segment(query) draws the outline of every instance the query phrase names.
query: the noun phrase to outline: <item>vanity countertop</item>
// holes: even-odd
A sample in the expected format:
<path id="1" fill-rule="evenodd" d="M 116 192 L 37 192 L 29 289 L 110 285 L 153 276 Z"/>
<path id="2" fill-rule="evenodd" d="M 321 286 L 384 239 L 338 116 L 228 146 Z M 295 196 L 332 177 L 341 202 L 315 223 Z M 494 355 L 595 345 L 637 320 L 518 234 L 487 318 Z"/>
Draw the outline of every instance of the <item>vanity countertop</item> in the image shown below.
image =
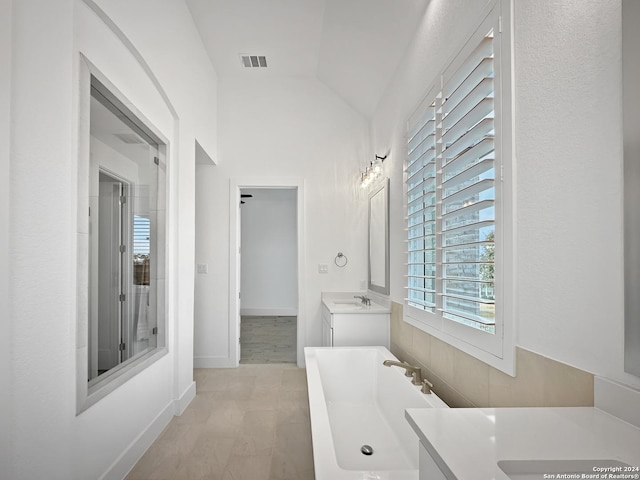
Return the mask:
<path id="1" fill-rule="evenodd" d="M 366 292 L 322 292 L 322 301 L 331 314 L 389 314 L 391 311 L 390 306 L 386 306 L 376 302 L 372 299 L 370 305 L 365 305 L 358 299 L 353 297 L 357 295 L 367 295 Z"/>
<path id="2" fill-rule="evenodd" d="M 593 407 L 563 407 L 559 408 L 491 408 L 441 409 L 407 409 L 405 416 L 425 447 L 447 478 L 459 480 L 510 480 L 497 463 L 507 461 L 549 461 L 543 465 L 555 465 L 554 460 L 596 460 L 593 464 L 598 466 L 597 460 L 614 460 L 628 464 L 635 469 L 630 471 L 608 472 L 593 471 L 593 476 L 562 476 L 556 471 L 541 472 L 538 476 L 511 476 L 511 478 L 587 478 L 640 479 L 640 429 L 601 410 Z"/>

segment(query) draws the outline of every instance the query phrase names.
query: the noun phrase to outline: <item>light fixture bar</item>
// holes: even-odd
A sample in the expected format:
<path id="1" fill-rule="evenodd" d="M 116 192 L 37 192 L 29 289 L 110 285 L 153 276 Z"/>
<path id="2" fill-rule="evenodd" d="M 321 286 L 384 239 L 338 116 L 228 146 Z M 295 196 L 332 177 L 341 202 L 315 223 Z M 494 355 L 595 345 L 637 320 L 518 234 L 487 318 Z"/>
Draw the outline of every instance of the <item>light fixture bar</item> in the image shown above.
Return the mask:
<path id="1" fill-rule="evenodd" d="M 373 181 L 382 176 L 384 172 L 382 163 L 389 155 L 381 156 L 376 154 L 375 157 L 361 174 L 360 179 L 360 184 L 362 188 L 368 187 Z"/>

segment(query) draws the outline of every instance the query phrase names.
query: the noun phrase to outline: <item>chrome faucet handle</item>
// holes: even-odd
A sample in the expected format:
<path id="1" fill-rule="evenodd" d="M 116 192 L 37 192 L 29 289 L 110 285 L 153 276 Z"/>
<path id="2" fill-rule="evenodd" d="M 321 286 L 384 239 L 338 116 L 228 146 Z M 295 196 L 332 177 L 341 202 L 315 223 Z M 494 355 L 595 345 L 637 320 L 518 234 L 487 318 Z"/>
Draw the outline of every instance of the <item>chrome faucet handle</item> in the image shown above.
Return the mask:
<path id="1" fill-rule="evenodd" d="M 367 306 L 371 305 L 371 301 L 368 297 L 364 295 L 359 296 L 355 294 L 353 298 L 360 299 L 362 304 L 367 305 Z"/>
<path id="2" fill-rule="evenodd" d="M 426 379 L 423 379 L 422 382 L 421 392 L 424 394 L 431 394 L 432 392 L 433 384 Z"/>

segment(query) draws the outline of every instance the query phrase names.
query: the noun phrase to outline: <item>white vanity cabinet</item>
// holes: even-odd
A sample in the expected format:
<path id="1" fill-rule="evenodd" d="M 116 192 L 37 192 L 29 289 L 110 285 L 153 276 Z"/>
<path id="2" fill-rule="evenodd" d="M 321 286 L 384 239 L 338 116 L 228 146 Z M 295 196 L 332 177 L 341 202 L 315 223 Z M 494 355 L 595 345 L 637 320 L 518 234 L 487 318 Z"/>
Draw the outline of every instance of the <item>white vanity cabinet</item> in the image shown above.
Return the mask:
<path id="1" fill-rule="evenodd" d="M 322 339 L 322 346 L 325 347 L 329 346 L 333 346 L 333 330 L 331 325 L 332 321 L 331 314 L 327 306 L 323 304 L 322 307 L 322 331 L 321 335 Z"/>
<path id="2" fill-rule="evenodd" d="M 358 300 L 353 298 L 353 294 L 337 294 L 337 297 L 323 295 L 322 308 L 322 346 L 381 346 L 390 347 L 390 308 L 372 302 L 371 305 L 364 305 Z"/>
<path id="3" fill-rule="evenodd" d="M 434 408 L 410 408 L 405 410 L 405 417 L 419 438 L 419 480 L 442 480 L 449 479 L 466 480 L 489 479 L 500 480 L 558 478 L 628 478 L 637 474 L 640 463 L 640 428 L 595 407 L 513 407 L 509 408 L 474 408 L 456 409 Z M 630 475 L 627 477 L 605 474 L 612 471 Z"/>

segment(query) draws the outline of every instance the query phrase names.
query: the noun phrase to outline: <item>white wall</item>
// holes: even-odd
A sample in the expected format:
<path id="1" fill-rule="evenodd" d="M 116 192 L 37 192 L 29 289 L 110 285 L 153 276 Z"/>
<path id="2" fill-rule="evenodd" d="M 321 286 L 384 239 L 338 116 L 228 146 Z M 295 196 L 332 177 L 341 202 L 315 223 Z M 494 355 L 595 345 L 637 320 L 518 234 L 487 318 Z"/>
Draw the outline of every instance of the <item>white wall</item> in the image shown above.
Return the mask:
<path id="1" fill-rule="evenodd" d="M 175 389 L 181 396 L 192 386 L 195 253 L 195 138 L 210 157 L 216 160 L 218 147 L 217 108 L 217 76 L 205 51 L 186 4 L 181 0 L 164 0 L 160 3 L 156 0 L 142 0 L 134 2 L 127 0 L 98 0 L 99 4 L 138 49 L 164 89 L 179 117 L 179 128 L 176 132 L 179 152 L 179 168 L 175 179 L 177 191 L 175 199 L 173 215 L 177 218 L 177 228 L 168 234 L 168 240 L 176 245 L 177 285 L 175 302 L 179 328 L 175 333 L 177 354 L 175 358 L 177 371 Z"/>
<path id="2" fill-rule="evenodd" d="M 10 438 L 10 424 L 12 416 L 11 399 L 12 384 L 11 371 L 11 340 L 12 336 L 9 309 L 9 229 L 10 195 L 10 100 L 11 75 L 12 17 L 12 0 L 0 0 L 0 63 L 1 67 L 0 72 L 0 225 L 6 226 L 0 230 L 0 302 L 2 309 L 0 316 L 0 329 L 3 333 L 0 337 L 0 396 L 0 478 L 12 478 L 12 474 Z"/>
<path id="3" fill-rule="evenodd" d="M 14 2 L 12 84 L 12 113 L 10 183 L 10 291 L 9 311 L 12 324 L 13 374 L 12 408 L 13 474 L 17 479 L 37 478 L 49 470 L 53 479 L 71 478 L 70 449 L 73 444 L 71 421 L 74 412 L 75 388 L 73 296 L 73 253 L 71 241 L 75 185 L 72 164 L 72 93 L 73 1 L 55 2 Z"/>
<path id="4" fill-rule="evenodd" d="M 436 75 L 446 64 L 453 54 L 459 50 L 478 22 L 486 3 L 468 0 L 459 2 L 430 1 L 415 36 L 380 102 L 372 119 L 371 136 L 374 150 L 378 152 L 392 151 L 383 164 L 390 174 L 390 267 L 391 297 L 395 302 L 402 303 L 405 296 L 405 227 L 403 204 L 403 165 L 406 155 L 406 122 L 427 92 L 426 88 L 432 83 Z"/>
<path id="5" fill-rule="evenodd" d="M 624 214 L 625 230 L 625 281 L 630 280 L 625 285 L 625 369 L 640 376 L 640 298 L 637 294 L 638 285 L 636 279 L 640 278 L 640 191 L 637 187 L 640 183 L 640 92 L 638 88 L 640 81 L 640 31 L 636 28 L 640 18 L 640 2 L 633 0 L 622 0 L 623 31 L 622 36 L 623 82 L 623 102 L 624 196 L 625 210 Z"/>
<path id="6" fill-rule="evenodd" d="M 241 315 L 297 315 L 298 300 L 297 275 L 297 202 L 295 189 L 243 189 L 241 193 L 252 194 L 254 198 L 247 198 L 241 208 Z"/>
<path id="7" fill-rule="evenodd" d="M 79 0 L 22 0 L 14 2 L 13 73 L 10 184 L 10 285 L 9 311 L 13 330 L 10 340 L 13 345 L 11 402 L 13 425 L 12 480 L 41 478 L 58 479 L 122 478 L 145 448 L 193 390 L 192 363 L 192 327 L 188 285 L 193 282 L 193 236 L 188 235 L 193 226 L 193 175 L 195 127 L 197 123 L 203 144 L 215 146 L 215 72 L 189 54 L 172 49 L 177 43 L 200 58 L 206 58 L 185 6 L 178 0 L 164 0 L 162 9 L 149 7 L 142 15 L 133 15 L 120 25 L 126 34 L 164 28 L 171 31 L 143 42 L 129 36 L 150 67 L 145 71 L 120 38 L 87 5 Z M 78 119 L 77 107 L 79 51 L 84 53 L 170 141 L 170 215 L 168 236 L 171 243 L 168 270 L 176 273 L 169 281 L 169 354 L 76 417 L 76 283 L 76 159 Z M 113 18 L 123 17 L 146 2 L 104 2 Z M 185 91 L 207 84 L 209 93 L 187 104 L 183 91 L 177 92 L 179 83 Z M 175 112 L 164 100 L 147 73 L 153 70 Z M 177 264 L 188 266 L 178 272 Z"/>
<path id="8" fill-rule="evenodd" d="M 621 70 L 620 49 L 621 29 L 620 0 L 585 1 L 518 0 L 515 6 L 515 110 L 517 229 L 518 345 L 553 359 L 636 386 L 640 386 L 640 379 L 623 373 L 622 222 L 621 196 L 622 180 Z M 484 7 L 480 2 L 465 0 L 457 2 L 433 1 L 429 4 L 421 27 L 377 109 L 372 122 L 373 149 L 381 151 L 390 148 L 392 153 L 385 165 L 391 166 L 391 297 L 402 304 L 404 282 L 402 168 L 406 120 L 425 93 L 426 87 L 471 31 Z"/>
<path id="9" fill-rule="evenodd" d="M 320 345 L 320 292 L 326 290 L 358 290 L 360 280 L 366 280 L 366 195 L 362 193 L 356 183 L 361 168 L 369 153 L 366 121 L 317 80 L 301 78 L 257 78 L 221 78 L 219 84 L 219 166 L 199 168 L 196 190 L 198 194 L 196 219 L 198 226 L 196 262 L 209 264 L 209 275 L 198 275 L 196 281 L 195 364 L 203 366 L 229 366 L 229 213 L 229 187 L 231 178 L 245 177 L 258 178 L 288 177 L 304 179 L 305 198 L 302 207 L 304 216 L 304 276 L 301 280 L 305 294 L 299 319 L 306 333 L 306 345 Z M 349 257 L 349 266 L 340 270 L 332 263 L 339 250 Z M 318 263 L 329 264 L 329 274 L 318 274 Z"/>
<path id="10" fill-rule="evenodd" d="M 622 151 L 621 44 L 621 5 L 619 0 L 602 1 L 571 1 L 558 8 L 556 1 L 518 2 L 516 6 L 516 137 L 518 170 L 520 329 L 519 342 L 523 347 L 594 373 L 639 386 L 640 379 L 623 373 Z"/>

